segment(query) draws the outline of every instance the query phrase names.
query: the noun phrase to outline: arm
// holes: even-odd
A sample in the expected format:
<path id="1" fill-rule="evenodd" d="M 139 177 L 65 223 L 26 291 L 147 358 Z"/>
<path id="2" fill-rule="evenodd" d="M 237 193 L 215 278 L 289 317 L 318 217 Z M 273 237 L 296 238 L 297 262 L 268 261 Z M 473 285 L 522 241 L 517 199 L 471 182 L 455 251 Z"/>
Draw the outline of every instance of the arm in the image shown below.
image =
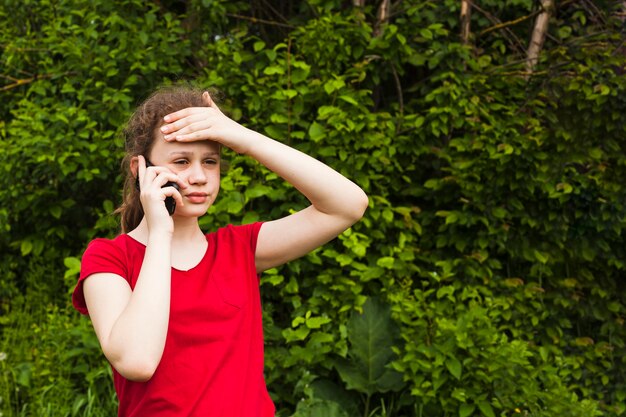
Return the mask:
<path id="1" fill-rule="evenodd" d="M 110 273 L 96 273 L 88 277 L 83 285 L 85 299 L 94 328 L 104 354 L 112 365 L 121 375 L 130 380 L 145 381 L 151 378 L 159 363 L 163 352 L 169 321 L 171 262 L 171 241 L 173 225 L 163 203 L 164 195 L 159 184 L 173 180 L 173 174 L 167 173 L 157 167 L 147 173 L 143 162 L 138 170 L 142 179 L 141 196 L 150 230 L 141 269 L 133 292 L 125 279 L 118 275 Z"/>
<path id="2" fill-rule="evenodd" d="M 256 255 L 256 264 L 259 272 L 284 263 L 304 255 L 312 250 L 333 239 L 361 218 L 368 204 L 367 196 L 358 186 L 324 164 L 305 154 L 255 132 L 249 131 L 251 145 L 247 153 L 298 189 L 312 203 L 309 207 L 286 217 L 265 223 L 259 233 Z"/>
<path id="3" fill-rule="evenodd" d="M 205 92 L 204 97 L 209 107 L 190 108 L 168 115 L 165 120 L 169 124 L 162 127 L 166 140 L 192 141 L 197 140 L 212 140 L 217 141 L 239 153 L 251 156 L 294 186 L 308 198 L 312 205 L 299 212 L 283 218 L 265 223 L 260 231 L 257 244 L 256 259 L 257 270 L 261 271 L 281 264 L 304 255 L 319 246 L 334 238 L 361 218 L 368 204 L 367 196 L 358 186 L 329 167 L 305 154 L 242 126 L 225 116 Z"/>

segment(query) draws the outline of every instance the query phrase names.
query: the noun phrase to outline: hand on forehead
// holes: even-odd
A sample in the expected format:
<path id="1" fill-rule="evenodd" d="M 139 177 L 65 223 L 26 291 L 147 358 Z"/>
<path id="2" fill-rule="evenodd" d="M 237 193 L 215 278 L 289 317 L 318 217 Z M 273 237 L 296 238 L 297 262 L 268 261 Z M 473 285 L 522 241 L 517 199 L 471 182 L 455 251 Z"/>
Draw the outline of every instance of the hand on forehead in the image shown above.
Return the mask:
<path id="1" fill-rule="evenodd" d="M 161 133 L 159 132 L 151 150 L 151 157 L 156 158 L 166 158 L 175 154 L 184 154 L 192 156 L 193 155 L 200 157 L 208 154 L 215 155 L 220 153 L 220 144 L 214 141 L 204 140 L 189 142 L 166 141 Z"/>

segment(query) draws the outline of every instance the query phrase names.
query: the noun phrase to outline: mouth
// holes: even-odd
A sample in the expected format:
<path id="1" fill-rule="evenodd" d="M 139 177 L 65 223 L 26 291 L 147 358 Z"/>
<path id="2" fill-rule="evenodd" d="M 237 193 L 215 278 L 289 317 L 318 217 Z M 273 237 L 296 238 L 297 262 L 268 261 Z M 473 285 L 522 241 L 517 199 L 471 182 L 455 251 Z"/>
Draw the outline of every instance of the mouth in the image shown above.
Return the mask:
<path id="1" fill-rule="evenodd" d="M 193 192 L 195 193 L 190 193 L 185 195 L 185 197 L 189 202 L 197 204 L 201 204 L 206 202 L 208 198 L 208 194 L 207 193 L 197 192 Z"/>

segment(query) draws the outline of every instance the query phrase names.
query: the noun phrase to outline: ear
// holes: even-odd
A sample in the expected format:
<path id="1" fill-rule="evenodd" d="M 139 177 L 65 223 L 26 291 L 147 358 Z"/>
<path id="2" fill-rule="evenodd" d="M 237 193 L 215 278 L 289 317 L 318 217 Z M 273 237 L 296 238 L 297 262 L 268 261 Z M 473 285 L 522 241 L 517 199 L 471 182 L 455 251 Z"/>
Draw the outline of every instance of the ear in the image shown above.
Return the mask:
<path id="1" fill-rule="evenodd" d="M 133 156 L 130 160 L 130 166 L 129 166 L 131 174 L 135 179 L 138 178 L 139 160 L 138 156 Z"/>

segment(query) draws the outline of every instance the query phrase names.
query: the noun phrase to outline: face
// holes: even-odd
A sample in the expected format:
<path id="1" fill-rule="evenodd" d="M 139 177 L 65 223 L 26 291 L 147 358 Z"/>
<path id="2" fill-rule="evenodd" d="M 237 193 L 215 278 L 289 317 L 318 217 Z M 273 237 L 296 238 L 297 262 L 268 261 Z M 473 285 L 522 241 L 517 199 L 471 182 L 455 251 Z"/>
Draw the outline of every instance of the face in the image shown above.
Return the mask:
<path id="1" fill-rule="evenodd" d="M 200 141 L 183 143 L 179 142 L 168 142 L 164 140 L 161 133 L 159 132 L 149 156 L 150 161 L 157 166 L 162 166 L 167 168 L 177 175 L 187 188 L 181 188 L 180 192 L 183 198 L 184 206 L 177 205 L 174 216 L 197 217 L 203 216 L 215 200 L 219 191 L 220 175 L 220 148 L 218 143 L 204 140 Z"/>

